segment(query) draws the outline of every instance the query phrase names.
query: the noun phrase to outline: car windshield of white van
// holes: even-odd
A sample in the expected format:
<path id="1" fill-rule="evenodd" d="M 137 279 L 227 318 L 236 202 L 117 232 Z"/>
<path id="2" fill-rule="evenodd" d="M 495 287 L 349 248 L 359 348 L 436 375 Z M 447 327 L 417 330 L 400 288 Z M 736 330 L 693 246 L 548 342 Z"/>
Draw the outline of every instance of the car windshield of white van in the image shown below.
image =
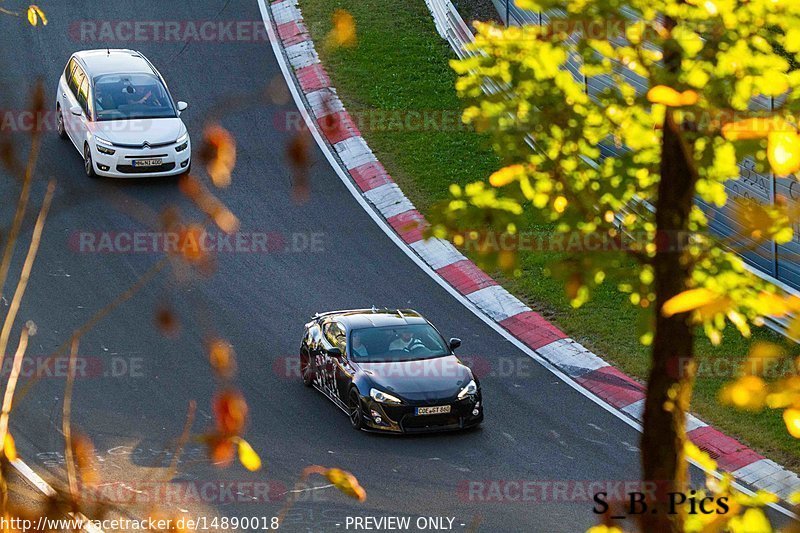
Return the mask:
<path id="1" fill-rule="evenodd" d="M 166 89 L 162 83 L 156 76 L 147 74 L 116 74 L 99 76 L 94 81 L 94 109 L 96 120 L 103 121 L 154 118 L 163 118 L 176 117 L 177 113 Z"/>

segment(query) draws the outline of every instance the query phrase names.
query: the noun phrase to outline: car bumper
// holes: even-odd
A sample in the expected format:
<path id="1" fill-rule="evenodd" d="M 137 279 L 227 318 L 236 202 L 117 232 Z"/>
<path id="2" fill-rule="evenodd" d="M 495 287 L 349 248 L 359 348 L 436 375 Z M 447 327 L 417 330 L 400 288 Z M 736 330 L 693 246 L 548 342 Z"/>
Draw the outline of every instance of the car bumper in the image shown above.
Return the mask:
<path id="1" fill-rule="evenodd" d="M 175 145 L 146 149 L 136 149 L 113 146 L 115 152 L 113 155 L 101 153 L 96 146 L 91 147 L 94 167 L 97 175 L 106 177 L 125 178 L 150 177 L 165 177 L 178 175 L 188 171 L 191 163 L 191 145 L 180 152 L 175 151 Z M 161 159 L 161 166 L 136 166 L 137 162 L 144 159 Z"/>
<path id="2" fill-rule="evenodd" d="M 462 400 L 446 399 L 439 402 L 430 402 L 415 404 L 394 405 L 378 403 L 369 398 L 366 402 L 364 425 L 367 430 L 379 432 L 400 433 L 404 434 L 455 431 L 477 426 L 483 421 L 484 413 L 484 408 L 481 395 Z M 416 415 L 416 408 L 433 405 L 451 405 L 450 413 L 442 414 Z"/>

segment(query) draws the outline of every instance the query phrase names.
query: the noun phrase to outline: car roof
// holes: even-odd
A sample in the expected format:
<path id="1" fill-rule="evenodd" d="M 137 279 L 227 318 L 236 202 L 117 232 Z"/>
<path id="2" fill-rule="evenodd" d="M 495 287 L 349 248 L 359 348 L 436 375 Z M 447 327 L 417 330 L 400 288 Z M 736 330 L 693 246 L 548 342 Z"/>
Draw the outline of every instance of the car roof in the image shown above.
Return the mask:
<path id="1" fill-rule="evenodd" d="M 87 74 L 92 78 L 106 74 L 136 74 L 140 73 L 155 74 L 154 70 L 147 59 L 140 53 L 134 50 L 122 49 L 98 49 L 96 50 L 86 50 L 78 52 L 74 54 L 83 64 L 87 70 Z"/>
<path id="2" fill-rule="evenodd" d="M 374 327 L 399 326 L 417 324 L 428 324 L 427 320 L 422 315 L 416 311 L 411 309 L 361 309 L 334 311 L 315 315 L 316 318 L 334 318 L 345 326 L 348 330 Z"/>

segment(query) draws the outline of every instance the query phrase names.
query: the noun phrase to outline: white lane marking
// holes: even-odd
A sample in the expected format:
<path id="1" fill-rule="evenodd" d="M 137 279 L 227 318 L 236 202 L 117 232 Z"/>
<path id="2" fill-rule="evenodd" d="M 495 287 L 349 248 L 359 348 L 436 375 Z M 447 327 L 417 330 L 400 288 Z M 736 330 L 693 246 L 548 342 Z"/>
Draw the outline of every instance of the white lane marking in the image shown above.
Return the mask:
<path id="1" fill-rule="evenodd" d="M 425 273 L 447 292 L 487 325 L 524 353 L 536 361 L 572 388 L 626 424 L 640 432 L 642 428 L 640 423 L 630 418 L 583 387 L 554 365 L 519 340 L 486 315 L 442 278 L 411 249 L 394 231 L 391 227 L 370 205 L 350 177 L 346 174 L 326 143 L 315 121 L 309 114 L 292 76 L 272 24 L 267 0 L 257 0 L 269 35 L 274 54 L 297 107 L 315 141 L 337 175 L 354 198 L 391 241 L 399 248 Z M 798 516 L 779 505 L 770 503 L 769 506 L 788 517 L 798 520 Z M 688 459 L 689 463 L 703 471 L 721 479 L 722 473 L 710 472 L 694 460 Z M 753 491 L 736 482 L 732 485 L 745 494 L 754 495 Z"/>
<path id="2" fill-rule="evenodd" d="M 353 136 L 337 143 L 334 148 L 349 171 L 361 165 L 373 162 L 377 162 L 377 159 L 362 136 Z"/>
<path id="3" fill-rule="evenodd" d="M 286 0 L 286 1 L 273 4 L 272 7 L 272 12 L 275 18 L 276 24 L 280 25 L 289 22 L 302 20 L 302 15 L 296 4 L 293 0 Z"/>
<path id="4" fill-rule="evenodd" d="M 686 431 L 688 432 L 701 427 L 706 427 L 709 425 L 693 415 L 688 414 L 686 418 Z"/>
<path id="5" fill-rule="evenodd" d="M 492 285 L 473 292 L 467 295 L 468 299 L 492 318 L 496 321 L 499 322 L 518 314 L 530 311 L 530 309 L 505 289 L 499 285 Z"/>
<path id="6" fill-rule="evenodd" d="M 624 412 L 628 414 L 633 418 L 640 421 L 642 420 L 644 410 L 645 398 L 640 400 L 636 401 L 621 409 Z"/>
<path id="7" fill-rule="evenodd" d="M 324 87 L 305 95 L 315 117 L 321 118 L 330 114 L 337 113 L 343 111 L 344 107 L 341 101 L 336 94 L 336 89 Z"/>
<path id="8" fill-rule="evenodd" d="M 610 366 L 608 363 L 584 347 L 579 343 L 570 338 L 564 338 L 552 342 L 539 348 L 537 352 L 549 361 L 553 361 L 559 368 L 572 377 L 578 377 L 600 368 Z"/>
<path id="9" fill-rule="evenodd" d="M 426 240 L 419 240 L 409 245 L 411 249 L 415 252 L 422 262 L 431 269 L 436 270 L 452 264 L 467 259 L 450 242 L 442 239 L 434 238 Z M 431 276 L 441 279 L 443 283 L 449 287 L 451 286 L 434 272 L 432 272 Z"/>
<path id="10" fill-rule="evenodd" d="M 285 49 L 290 62 L 295 69 L 306 67 L 319 62 L 319 58 L 312 41 L 303 41 L 290 46 Z"/>
<path id="11" fill-rule="evenodd" d="M 407 199 L 398 186 L 394 183 L 389 183 L 376 187 L 364 193 L 369 200 L 381 213 L 387 219 L 410 210 L 414 208 L 413 204 Z"/>

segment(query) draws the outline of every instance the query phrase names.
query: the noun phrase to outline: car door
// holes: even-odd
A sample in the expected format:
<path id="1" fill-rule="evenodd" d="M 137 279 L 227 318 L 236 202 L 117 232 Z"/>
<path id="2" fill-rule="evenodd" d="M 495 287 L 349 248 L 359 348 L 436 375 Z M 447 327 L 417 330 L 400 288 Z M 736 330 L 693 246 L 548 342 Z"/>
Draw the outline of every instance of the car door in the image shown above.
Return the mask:
<path id="1" fill-rule="evenodd" d="M 70 58 L 64 70 L 63 76 L 59 80 L 57 99 L 61 113 L 62 118 L 64 122 L 64 128 L 67 133 L 69 129 L 70 111 L 70 94 L 72 90 L 70 87 L 70 83 L 73 77 L 73 74 L 77 64 L 74 58 Z"/>
<path id="2" fill-rule="evenodd" d="M 67 81 L 68 89 L 63 95 L 65 99 L 62 109 L 62 113 L 65 123 L 65 129 L 69 137 L 78 149 L 82 152 L 83 144 L 80 134 L 81 130 L 84 125 L 80 119 L 84 117 L 75 116 L 72 112 L 73 107 L 80 106 L 79 96 L 82 87 L 88 91 L 88 80 L 82 68 L 73 59 L 74 65 L 70 76 Z"/>
<path id="3" fill-rule="evenodd" d="M 88 76 L 84 75 L 78 86 L 77 103 L 81 108 L 82 112 L 79 116 L 75 116 L 76 120 L 74 124 L 76 137 L 75 141 L 78 148 L 82 150 L 84 141 L 87 137 L 89 129 L 89 124 L 91 120 L 90 97 L 91 99 L 91 84 Z"/>
<path id="4" fill-rule="evenodd" d="M 327 320 L 323 325 L 322 353 L 323 365 L 318 371 L 323 390 L 334 401 L 341 400 L 341 394 L 340 394 L 336 377 L 337 367 L 341 364 L 341 360 L 344 356 L 346 335 L 344 327 L 338 322 L 334 320 Z M 332 353 L 334 349 L 338 350 L 338 354 Z"/>
<path id="5" fill-rule="evenodd" d="M 339 395 L 340 400 L 346 405 L 348 401 L 348 396 L 355 373 L 357 369 L 350 354 L 343 349 L 342 352 L 343 355 L 334 361 L 334 377 Z"/>

